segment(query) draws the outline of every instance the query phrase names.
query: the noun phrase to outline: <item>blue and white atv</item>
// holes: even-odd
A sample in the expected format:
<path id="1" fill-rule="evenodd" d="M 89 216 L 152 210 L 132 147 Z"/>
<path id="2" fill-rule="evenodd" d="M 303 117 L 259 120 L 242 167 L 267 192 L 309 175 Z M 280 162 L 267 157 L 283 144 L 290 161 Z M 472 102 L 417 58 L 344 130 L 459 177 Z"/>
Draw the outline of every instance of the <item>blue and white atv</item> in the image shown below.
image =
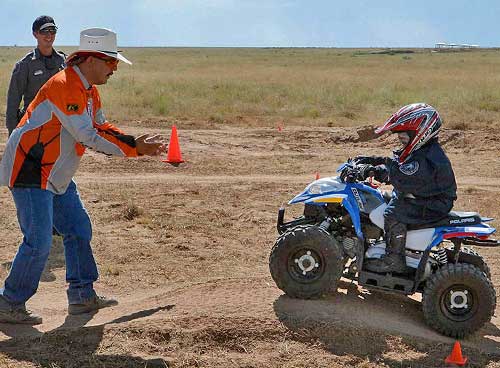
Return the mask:
<path id="1" fill-rule="evenodd" d="M 408 271 L 402 274 L 389 273 L 381 274 L 365 270 L 363 266 L 365 258 L 380 258 L 385 252 L 383 211 L 391 197 L 366 182 L 359 180 L 359 171 L 354 162 L 349 160 L 338 168 L 339 176 L 319 179 L 309 184 L 303 192 L 293 198 L 288 204 L 304 203 L 303 215 L 289 222 L 284 222 L 284 207 L 279 209 L 277 229 L 280 234 L 271 252 L 269 262 L 271 274 L 278 287 L 291 297 L 307 299 L 320 297 L 337 289 L 337 283 L 341 277 L 357 281 L 360 286 L 405 294 L 422 293 L 423 314 L 428 325 L 445 335 L 460 338 L 472 333 L 480 328 L 491 319 L 496 307 L 496 295 L 491 280 L 489 267 L 479 254 L 465 245 L 488 246 L 498 246 L 498 241 L 487 238 L 497 230 L 487 224 L 492 218 L 483 218 L 473 212 L 450 212 L 448 217 L 436 223 L 408 227 L 406 247 L 406 262 Z"/>

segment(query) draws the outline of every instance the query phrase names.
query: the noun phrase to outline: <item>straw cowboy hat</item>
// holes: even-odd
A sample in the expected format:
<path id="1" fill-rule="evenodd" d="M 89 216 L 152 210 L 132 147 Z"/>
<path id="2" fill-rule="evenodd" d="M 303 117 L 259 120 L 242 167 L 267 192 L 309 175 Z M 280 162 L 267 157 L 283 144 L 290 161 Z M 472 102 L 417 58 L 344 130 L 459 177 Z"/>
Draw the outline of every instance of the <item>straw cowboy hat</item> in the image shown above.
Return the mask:
<path id="1" fill-rule="evenodd" d="M 109 56 L 124 62 L 128 64 L 132 64 L 129 60 L 125 58 L 117 48 L 117 40 L 116 33 L 108 29 L 102 28 L 89 28 L 81 31 L 79 49 L 68 56 L 66 60 L 67 64 L 69 62 L 78 55 L 87 54 L 93 54 L 97 53 Z"/>

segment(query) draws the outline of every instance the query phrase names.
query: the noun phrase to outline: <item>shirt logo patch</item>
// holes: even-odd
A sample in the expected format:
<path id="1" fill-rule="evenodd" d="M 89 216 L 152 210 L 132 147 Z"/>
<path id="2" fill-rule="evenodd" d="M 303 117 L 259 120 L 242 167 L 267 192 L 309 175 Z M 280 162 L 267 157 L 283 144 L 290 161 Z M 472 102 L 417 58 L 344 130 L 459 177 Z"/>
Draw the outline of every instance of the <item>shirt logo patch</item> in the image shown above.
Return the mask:
<path id="1" fill-rule="evenodd" d="M 43 74 L 43 70 L 37 70 L 34 72 L 34 76 L 37 76 Z"/>
<path id="2" fill-rule="evenodd" d="M 77 104 L 68 104 L 67 107 L 67 111 L 76 111 L 74 112 L 78 111 L 79 107 Z"/>
<path id="3" fill-rule="evenodd" d="M 419 165 L 418 161 L 414 161 L 412 162 L 400 165 L 399 169 L 403 174 L 408 175 L 412 175 L 416 173 L 419 169 Z"/>

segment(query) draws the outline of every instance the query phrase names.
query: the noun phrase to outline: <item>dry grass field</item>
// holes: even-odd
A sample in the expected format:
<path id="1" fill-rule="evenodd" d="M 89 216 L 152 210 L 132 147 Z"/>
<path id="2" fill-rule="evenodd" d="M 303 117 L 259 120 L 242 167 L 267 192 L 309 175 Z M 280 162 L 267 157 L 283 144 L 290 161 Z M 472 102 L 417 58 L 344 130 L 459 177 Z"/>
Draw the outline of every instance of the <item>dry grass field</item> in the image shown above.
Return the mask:
<path id="1" fill-rule="evenodd" d="M 239 118 L 250 116 L 265 120 L 307 121 L 315 125 L 350 126 L 380 121 L 396 108 L 411 101 L 425 101 L 438 108 L 454 127 L 471 126 L 487 126 L 500 121 L 500 74 L 498 70 L 500 50 L 477 50 L 469 52 L 434 53 L 429 50 L 405 50 L 410 53 L 372 54 L 384 50 L 324 49 L 278 49 L 148 48 L 132 48 L 124 51 L 133 62 L 133 66 L 121 65 L 119 73 L 110 80 L 109 85 L 101 89 L 108 113 L 114 119 L 209 119 L 219 123 L 235 121 Z M 0 47 L 0 87 L 6 86 L 14 63 L 30 49 L 24 48 Z M 0 88 L 0 113 L 4 110 L 6 88 Z M 70 53 L 73 49 L 61 47 L 62 52 Z"/>
<path id="2" fill-rule="evenodd" d="M 168 137 L 172 123 L 176 123 L 185 164 L 175 168 L 156 158 L 124 159 L 87 152 L 75 179 L 94 224 L 93 245 L 101 276 L 96 289 L 121 301 L 118 306 L 78 318 L 66 315 L 64 255 L 61 244 L 56 240 L 38 292 L 28 306 L 44 317 L 43 325 L 32 327 L 0 324 L 0 367 L 101 367 L 244 367 L 248 368 L 307 367 L 441 367 L 454 342 L 425 326 L 418 295 L 411 298 L 365 290 L 343 280 L 337 293 L 312 302 L 287 298 L 275 285 L 268 271 L 268 256 L 277 234 L 275 227 L 277 209 L 313 179 L 317 171 L 321 176 L 334 175 L 335 168 L 348 157 L 360 154 L 389 154 L 394 137 L 366 140 L 357 132 L 382 121 L 400 105 L 423 100 L 438 107 L 447 125 L 440 138 L 453 163 L 459 188 L 455 209 L 473 211 L 496 218 L 492 225 L 500 227 L 500 105 L 499 74 L 500 53 L 494 50 L 432 54 L 428 49 L 406 54 L 370 54 L 368 50 L 301 49 L 126 49 L 133 66 L 122 66 L 106 86 L 100 88 L 107 117 L 130 134 L 161 132 Z M 493 320 L 477 333 L 461 342 L 470 367 L 500 367 L 500 305 Z M 2 282 L 20 239 L 13 201 L 7 188 L 0 188 L 0 278 Z M 0 115 L 3 119 L 5 94 L 12 64 L 27 50 L 0 47 Z M 500 249 L 478 248 L 489 264 L 496 291 L 500 295 Z M 8 136 L 3 126 L 0 130 L 0 153 Z"/>

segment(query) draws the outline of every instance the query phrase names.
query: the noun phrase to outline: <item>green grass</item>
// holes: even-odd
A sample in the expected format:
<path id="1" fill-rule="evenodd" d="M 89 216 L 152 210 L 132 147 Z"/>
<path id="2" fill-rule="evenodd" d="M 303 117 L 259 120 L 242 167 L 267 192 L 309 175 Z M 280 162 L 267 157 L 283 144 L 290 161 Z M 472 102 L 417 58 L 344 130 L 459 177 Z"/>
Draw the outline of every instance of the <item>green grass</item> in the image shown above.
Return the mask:
<path id="1" fill-rule="evenodd" d="M 437 107 L 446 122 L 457 127 L 488 126 L 500 121 L 500 71 L 500 52 L 496 50 L 480 50 L 461 52 L 435 53 L 422 49 L 410 54 L 370 54 L 368 50 L 339 49 L 163 48 L 133 48 L 124 50 L 125 55 L 135 63 L 132 67 L 121 63 L 118 71 L 106 85 L 100 88 L 108 118 L 115 120 L 154 119 L 197 119 L 223 121 L 232 121 L 239 116 L 307 121 L 354 125 L 358 124 L 379 123 L 400 106 L 413 102 L 424 101 Z M 5 96 L 12 65 L 29 49 L 2 47 L 0 51 L 0 114 L 5 112 Z M 61 47 L 62 51 L 71 52 L 70 48 Z"/>

